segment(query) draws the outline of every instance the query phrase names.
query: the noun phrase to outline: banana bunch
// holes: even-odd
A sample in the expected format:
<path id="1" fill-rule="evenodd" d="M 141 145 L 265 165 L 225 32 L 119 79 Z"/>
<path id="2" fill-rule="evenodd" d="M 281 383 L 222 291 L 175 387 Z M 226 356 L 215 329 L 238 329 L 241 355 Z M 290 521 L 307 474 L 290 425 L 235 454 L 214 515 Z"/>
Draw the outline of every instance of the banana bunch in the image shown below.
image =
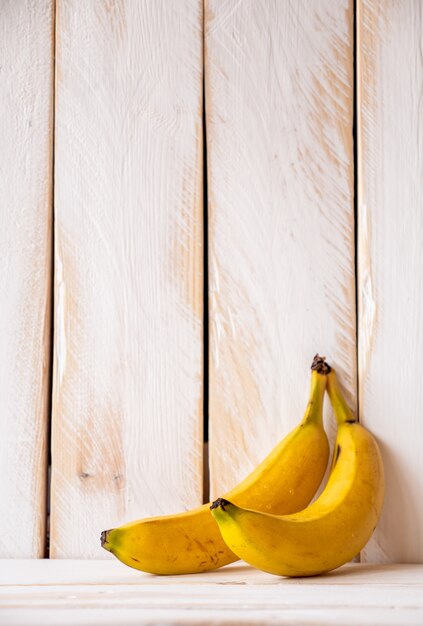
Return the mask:
<path id="1" fill-rule="evenodd" d="M 302 509 L 311 501 L 324 476 L 329 456 L 329 443 L 323 427 L 322 409 L 329 368 L 324 359 L 316 355 L 312 364 L 311 384 L 308 402 L 303 419 L 242 482 L 225 495 L 226 499 L 241 507 L 253 508 L 259 511 L 281 515 L 293 513 Z M 210 513 L 211 502 L 190 511 L 172 515 L 142 519 L 101 533 L 101 545 L 128 566 L 150 573 L 165 575 L 197 573 L 215 569 L 235 561 L 239 558 L 224 541 L 218 526 Z"/>
<path id="2" fill-rule="evenodd" d="M 384 486 L 383 466 L 378 446 L 372 435 L 356 421 L 343 398 L 333 369 L 329 374 L 327 388 L 338 424 L 338 429 L 331 471 L 327 484 L 321 495 L 308 507 L 297 513 L 279 516 L 242 508 L 224 498 L 216 500 L 211 507 L 212 514 L 218 524 L 225 542 L 240 558 L 259 569 L 276 575 L 293 576 L 310 576 L 330 571 L 351 560 L 365 545 L 373 533 L 382 509 Z"/>
<path id="3" fill-rule="evenodd" d="M 252 473 L 222 498 L 187 512 L 174 515 L 142 519 L 101 533 L 101 545 L 128 566 L 147 572 L 162 575 L 196 573 L 218 568 L 240 558 L 257 568 L 277 575 L 294 576 L 309 576 L 329 571 L 352 559 L 368 541 L 380 516 L 383 500 L 384 484 L 382 460 L 376 441 L 368 431 L 357 422 L 342 396 L 335 373 L 321 356 L 313 359 L 309 399 L 303 419 L 270 453 Z M 309 505 L 323 478 L 329 455 L 329 445 L 323 426 L 322 414 L 324 394 L 326 390 L 332 403 L 338 427 L 331 470 L 328 482 L 318 499 Z"/>

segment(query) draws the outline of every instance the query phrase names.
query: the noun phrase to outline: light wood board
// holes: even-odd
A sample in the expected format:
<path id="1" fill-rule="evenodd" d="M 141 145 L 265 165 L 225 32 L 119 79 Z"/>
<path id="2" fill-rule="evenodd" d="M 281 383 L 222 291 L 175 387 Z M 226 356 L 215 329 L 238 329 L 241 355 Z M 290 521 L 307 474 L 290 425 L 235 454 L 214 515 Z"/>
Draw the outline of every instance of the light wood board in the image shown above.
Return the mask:
<path id="1" fill-rule="evenodd" d="M 326 356 L 338 372 L 352 408 L 356 401 L 356 322 L 355 305 L 352 111 L 353 99 L 353 4 L 352 0 L 287 1 L 243 0 L 207 0 L 205 16 L 205 63 L 209 206 L 210 328 L 210 455 L 212 496 L 220 495 L 251 470 L 302 417 L 307 401 L 311 361 L 316 351 Z M 334 431 L 333 420 L 327 426 Z"/>
<path id="2" fill-rule="evenodd" d="M 121 626 L 132 624 L 293 624 L 310 625 L 333 624 L 364 625 L 421 624 L 423 617 L 423 565 L 347 565 L 327 575 L 310 578 L 286 579 L 261 572 L 240 563 L 201 575 L 166 577 L 151 576 L 131 569 L 117 562 L 67 560 L 33 561 L 0 561 L 0 619 L 2 624 L 43 625 L 58 624 L 103 624 Z"/>
<path id="3" fill-rule="evenodd" d="M 418 0 L 404 0 L 386 3 L 381 0 L 360 0 L 358 18 L 358 111 L 359 115 L 358 176 L 359 381 L 360 419 L 377 437 L 381 445 L 386 471 L 386 497 L 382 519 L 371 541 L 362 556 L 365 561 L 389 561 L 422 562 L 423 558 L 423 427 L 423 389 L 421 372 L 423 348 L 423 105 L 423 4 Z"/>
<path id="4" fill-rule="evenodd" d="M 202 4 L 200 0 L 159 0 L 110 2 L 59 0 L 57 10 L 55 226 L 55 315 L 51 551 L 52 557 L 110 557 L 100 547 L 100 531 L 145 516 L 175 512 L 202 503 L 202 254 Z"/>
<path id="5" fill-rule="evenodd" d="M 52 220 L 53 36 L 53 0 L 21 0 L 17 2 L 2 2 L 0 10 L 0 298 L 0 494 L 1 505 L 0 526 L 0 556 L 19 557 L 43 557 L 45 545 L 48 419 L 51 338 L 50 340 Z"/>

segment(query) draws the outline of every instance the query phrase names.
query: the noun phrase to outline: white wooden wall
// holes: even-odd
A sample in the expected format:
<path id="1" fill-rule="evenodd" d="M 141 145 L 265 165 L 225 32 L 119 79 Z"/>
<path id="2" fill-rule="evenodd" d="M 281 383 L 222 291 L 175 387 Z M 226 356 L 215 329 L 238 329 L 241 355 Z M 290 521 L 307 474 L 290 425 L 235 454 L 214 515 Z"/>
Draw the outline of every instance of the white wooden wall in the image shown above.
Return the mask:
<path id="1" fill-rule="evenodd" d="M 202 210 L 202 6 L 200 0 L 159 0 L 110 2 L 59 0 L 57 18 L 55 200 L 55 332 L 53 382 L 52 451 L 51 553 L 53 557 L 106 557 L 100 545 L 98 532 L 138 517 L 176 512 L 202 503 L 202 285 L 203 239 Z"/>
<path id="2" fill-rule="evenodd" d="M 301 418 L 307 401 L 311 360 L 318 351 L 336 364 L 354 406 L 356 386 L 353 173 L 353 4 L 351 0 L 288 1 L 208 0 L 206 6 L 206 101 L 209 172 L 210 354 L 210 449 L 212 497 L 222 493 L 256 465 Z"/>
<path id="3" fill-rule="evenodd" d="M 45 549 L 48 415 L 49 403 L 50 314 L 51 305 L 52 191 L 53 51 L 53 4 L 51 0 L 20 0 L 16 2 L 2 0 L 0 4 L 0 503 L 0 557 L 42 557 Z"/>
<path id="4" fill-rule="evenodd" d="M 423 377 L 421 373 L 423 349 L 423 25 L 423 3 L 419 0 L 388 2 L 381 0 L 360 0 L 358 17 L 359 51 L 358 99 L 359 115 L 358 201 L 359 317 L 359 347 L 360 415 L 362 422 L 376 434 L 381 444 L 385 464 L 387 489 L 383 516 L 373 538 L 363 553 L 363 560 L 382 562 L 423 562 Z"/>
<path id="5" fill-rule="evenodd" d="M 141 516 L 175 512 L 196 505 L 203 500 L 203 229 L 208 228 L 209 314 L 209 432 L 211 497 L 219 494 L 248 472 L 301 417 L 307 400 L 310 360 L 318 350 L 336 366 L 352 407 L 358 408 L 361 420 L 381 442 L 387 477 L 386 503 L 380 526 L 360 558 L 367 561 L 423 561 L 423 463 L 421 459 L 423 396 L 419 375 L 422 340 L 423 208 L 421 200 L 423 151 L 423 6 L 420 0 L 302 0 L 204 0 L 119 0 L 0 0 L 0 498 L 0 556 L 43 556 L 45 544 L 48 440 L 51 423 L 51 557 L 108 557 L 99 547 L 99 531 Z M 207 142 L 208 224 L 203 224 L 203 118 L 205 113 Z M 353 137 L 355 35 L 356 39 L 357 123 Z M 54 287 L 54 342 L 51 338 L 50 307 Z M 355 250 L 354 184 L 358 186 Z M 325 423 L 333 431 L 330 410 Z"/>

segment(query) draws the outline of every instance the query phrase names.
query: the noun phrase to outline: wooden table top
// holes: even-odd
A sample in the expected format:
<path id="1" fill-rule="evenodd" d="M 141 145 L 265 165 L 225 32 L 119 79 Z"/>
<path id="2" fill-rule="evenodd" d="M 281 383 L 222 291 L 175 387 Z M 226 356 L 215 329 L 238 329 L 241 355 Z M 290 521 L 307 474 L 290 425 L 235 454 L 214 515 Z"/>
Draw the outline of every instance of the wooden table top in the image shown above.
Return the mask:
<path id="1" fill-rule="evenodd" d="M 146 574 L 131 569 L 114 560 L 16 560 L 0 560 L 0 622 L 1 626 L 100 625 L 121 626 L 145 624 L 177 625 L 188 624 L 232 624 L 333 625 L 419 625 L 423 625 L 423 565 L 397 564 L 382 565 L 360 564 L 349 564 L 327 575 L 312 578 L 290 579 L 273 576 L 256 570 L 240 562 L 210 573 L 198 575 L 159 577 Z"/>

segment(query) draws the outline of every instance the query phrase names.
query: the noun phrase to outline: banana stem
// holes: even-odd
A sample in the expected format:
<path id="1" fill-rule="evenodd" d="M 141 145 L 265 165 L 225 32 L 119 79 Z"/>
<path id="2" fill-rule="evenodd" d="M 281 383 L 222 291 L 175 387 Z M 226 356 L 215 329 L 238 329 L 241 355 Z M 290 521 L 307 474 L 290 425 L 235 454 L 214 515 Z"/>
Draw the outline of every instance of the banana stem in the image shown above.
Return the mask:
<path id="1" fill-rule="evenodd" d="M 357 418 L 353 414 L 346 402 L 339 385 L 335 371 L 332 369 L 327 378 L 327 390 L 334 412 L 338 425 L 344 423 L 350 423 L 357 422 Z"/>
<path id="2" fill-rule="evenodd" d="M 328 375 L 320 373 L 315 370 L 312 373 L 310 391 L 309 399 L 304 416 L 303 423 L 311 421 L 321 425 L 323 418 L 323 407 L 324 393 L 326 388 Z"/>

